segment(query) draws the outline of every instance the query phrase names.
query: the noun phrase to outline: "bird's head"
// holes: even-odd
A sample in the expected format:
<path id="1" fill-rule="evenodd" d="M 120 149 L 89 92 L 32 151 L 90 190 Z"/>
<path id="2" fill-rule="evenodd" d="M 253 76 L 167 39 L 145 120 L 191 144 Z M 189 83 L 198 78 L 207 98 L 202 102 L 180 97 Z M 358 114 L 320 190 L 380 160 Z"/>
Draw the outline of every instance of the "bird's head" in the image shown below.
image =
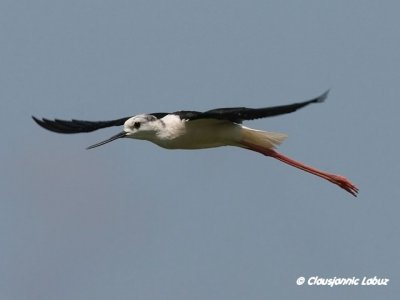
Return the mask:
<path id="1" fill-rule="evenodd" d="M 131 118 L 127 120 L 124 124 L 124 132 L 126 133 L 126 137 L 138 139 L 147 139 L 154 135 L 159 127 L 159 119 L 152 115 L 141 114 L 143 115 L 138 115 Z"/>
<path id="2" fill-rule="evenodd" d="M 150 115 L 143 114 L 132 117 L 125 121 L 123 131 L 115 135 L 108 139 L 88 147 L 87 149 L 91 149 L 105 144 L 120 138 L 125 138 L 125 137 L 129 138 L 147 140 L 151 140 L 156 134 L 160 126 L 161 121 L 157 117 Z"/>

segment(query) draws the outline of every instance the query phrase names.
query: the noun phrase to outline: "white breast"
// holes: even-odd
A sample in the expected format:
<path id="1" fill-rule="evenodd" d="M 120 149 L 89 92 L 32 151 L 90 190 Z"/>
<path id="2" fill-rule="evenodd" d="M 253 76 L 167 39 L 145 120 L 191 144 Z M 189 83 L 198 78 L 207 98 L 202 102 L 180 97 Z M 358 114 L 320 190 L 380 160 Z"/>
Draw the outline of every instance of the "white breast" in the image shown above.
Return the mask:
<path id="1" fill-rule="evenodd" d="M 236 145 L 240 140 L 241 125 L 233 123 L 229 121 L 210 119 L 205 119 L 190 121 L 181 120 L 179 116 L 169 115 L 161 119 L 163 120 L 164 126 L 157 135 L 157 140 L 152 141 L 162 147 L 170 149 L 194 149 L 209 148 L 230 145 Z"/>

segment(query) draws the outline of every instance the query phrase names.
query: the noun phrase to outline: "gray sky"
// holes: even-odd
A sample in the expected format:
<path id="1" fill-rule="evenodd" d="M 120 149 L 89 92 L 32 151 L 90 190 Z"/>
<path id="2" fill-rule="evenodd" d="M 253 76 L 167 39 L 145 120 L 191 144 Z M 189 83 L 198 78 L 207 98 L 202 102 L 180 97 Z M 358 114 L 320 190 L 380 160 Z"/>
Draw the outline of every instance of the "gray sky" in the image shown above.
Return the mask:
<path id="1" fill-rule="evenodd" d="M 202 1 L 19 1 L 3 0 L 0 4 L 0 80 L 1 114 L 0 289 L 0 299 L 269 299 L 273 298 L 348 299 L 395 299 L 400 292 L 400 238 L 398 213 L 400 206 L 398 147 L 399 80 L 400 76 L 399 2 L 395 1 Z M 223 148 L 199 151 L 168 151 L 146 142 L 123 140 L 89 151 L 85 147 L 117 133 L 118 127 L 90 134 L 67 136 L 50 133 L 35 125 L 29 116 L 98 120 L 118 118 L 145 112 L 207 109 L 230 106 L 258 107 L 293 103 L 315 97 L 329 88 L 331 92 L 327 101 L 285 116 L 246 123 L 250 127 L 287 133 L 289 137 L 279 149 L 285 154 L 322 169 L 347 176 L 359 186 L 360 193 L 357 199 L 332 184 L 261 155 L 235 148 Z M 298 276 L 343 277 L 378 277 L 391 279 L 387 287 L 336 287 L 296 286 Z"/>

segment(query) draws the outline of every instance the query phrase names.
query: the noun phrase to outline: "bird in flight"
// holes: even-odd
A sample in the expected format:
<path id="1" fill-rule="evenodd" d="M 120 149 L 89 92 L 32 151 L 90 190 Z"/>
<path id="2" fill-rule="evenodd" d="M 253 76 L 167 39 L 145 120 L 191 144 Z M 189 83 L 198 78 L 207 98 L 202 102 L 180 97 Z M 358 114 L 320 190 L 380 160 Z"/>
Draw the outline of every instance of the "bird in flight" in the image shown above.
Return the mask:
<path id="1" fill-rule="evenodd" d="M 179 111 L 171 113 L 158 113 L 144 114 L 106 121 L 62 120 L 58 119 L 50 120 L 45 118 L 39 119 L 33 116 L 33 120 L 42 127 L 53 132 L 68 134 L 90 132 L 100 129 L 115 126 L 123 126 L 123 131 L 105 140 L 88 147 L 87 149 L 91 149 L 121 138 L 129 138 L 149 141 L 161 147 L 168 149 L 200 149 L 224 146 L 235 146 L 254 151 L 281 161 L 287 164 L 332 182 L 356 197 L 359 189 L 350 181 L 346 177 L 322 171 L 290 158 L 277 151 L 276 147 L 288 136 L 281 133 L 270 132 L 253 129 L 242 125 L 243 121 L 269 117 L 291 113 L 310 104 L 323 102 L 327 98 L 329 90 L 319 96 L 310 100 L 287 105 L 259 108 L 234 107 L 213 109 L 204 112 L 192 111 Z"/>

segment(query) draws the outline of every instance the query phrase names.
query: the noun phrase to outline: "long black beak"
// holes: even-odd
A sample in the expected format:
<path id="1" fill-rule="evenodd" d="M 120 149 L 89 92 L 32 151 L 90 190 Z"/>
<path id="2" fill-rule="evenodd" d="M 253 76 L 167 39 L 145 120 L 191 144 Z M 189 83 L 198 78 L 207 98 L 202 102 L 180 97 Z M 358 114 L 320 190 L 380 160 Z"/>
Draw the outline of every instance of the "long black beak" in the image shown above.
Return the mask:
<path id="1" fill-rule="evenodd" d="M 105 144 L 120 138 L 126 137 L 126 132 L 123 131 L 115 135 L 108 139 L 103 141 L 90 146 L 86 148 L 88 150 L 96 147 L 101 146 Z"/>

